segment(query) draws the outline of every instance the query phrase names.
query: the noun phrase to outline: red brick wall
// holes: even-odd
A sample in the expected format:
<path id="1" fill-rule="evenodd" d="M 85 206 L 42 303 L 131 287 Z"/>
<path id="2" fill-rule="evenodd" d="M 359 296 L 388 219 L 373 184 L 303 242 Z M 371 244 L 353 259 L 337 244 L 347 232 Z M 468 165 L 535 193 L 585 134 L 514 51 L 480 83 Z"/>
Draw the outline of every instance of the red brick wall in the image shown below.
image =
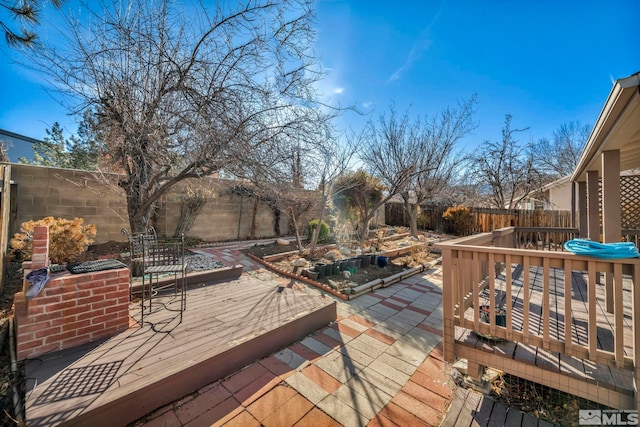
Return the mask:
<path id="1" fill-rule="evenodd" d="M 14 302 L 17 336 L 17 355 L 19 360 L 36 357 L 45 353 L 61 350 L 112 336 L 128 328 L 129 322 L 128 312 L 129 302 L 129 269 L 122 269 L 80 274 L 61 273 L 51 277 L 41 292 L 31 300 L 25 300 L 26 282 L 24 291 L 15 294 Z M 48 229 L 44 226 L 46 232 L 34 231 L 34 252 L 32 268 L 40 268 L 41 254 L 35 254 L 49 245 L 36 244 L 35 239 L 48 238 Z"/>

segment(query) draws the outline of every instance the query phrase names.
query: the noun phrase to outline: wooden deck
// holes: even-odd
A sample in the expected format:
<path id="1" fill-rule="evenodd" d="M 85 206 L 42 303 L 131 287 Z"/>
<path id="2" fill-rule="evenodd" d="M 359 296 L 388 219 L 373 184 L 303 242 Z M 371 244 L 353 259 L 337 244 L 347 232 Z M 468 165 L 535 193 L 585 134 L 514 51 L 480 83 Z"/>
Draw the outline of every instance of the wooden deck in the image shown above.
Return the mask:
<path id="1" fill-rule="evenodd" d="M 626 402 L 632 408 L 634 404 L 634 383 L 632 370 L 592 362 L 528 343 L 483 338 L 470 329 L 456 326 L 457 354 L 486 366 L 494 367 L 537 382 L 546 379 L 550 381 L 549 386 L 559 385 L 576 395 L 593 400 L 597 394 L 605 400 Z M 548 328 L 550 338 L 564 342 L 565 335 L 564 318 L 565 290 L 564 270 L 559 268 L 549 268 L 549 317 L 543 316 L 543 267 L 529 266 L 529 293 L 525 295 L 522 265 L 514 265 L 512 269 L 511 303 L 506 305 L 506 283 L 504 272 L 495 279 L 496 306 L 507 305 L 510 312 L 512 331 L 516 333 L 525 329 L 523 311 L 526 300 L 529 304 L 528 327 L 530 335 L 543 335 L 543 329 Z M 572 281 L 571 309 L 572 315 L 571 344 L 588 346 L 588 294 L 586 273 L 572 271 Z M 614 315 L 605 310 L 605 286 L 597 283 L 595 290 L 597 313 L 597 349 L 614 352 L 615 323 Z M 625 279 L 623 284 L 624 318 L 624 356 L 632 357 L 633 349 L 628 343 L 633 343 L 631 296 L 631 283 Z M 490 296 L 487 288 L 480 295 L 480 304 L 489 304 Z M 474 317 L 473 307 L 464 312 L 464 318 L 471 321 Z M 566 376 L 565 381 L 555 374 Z"/>
<path id="2" fill-rule="evenodd" d="M 504 404 L 478 392 L 462 388 L 457 388 L 451 404 L 440 426 L 443 427 L 474 427 L 478 426 L 499 427 L 503 426 L 514 427 L 553 427 L 554 424 L 520 411 L 516 409 L 505 406 Z"/>
<path id="3" fill-rule="evenodd" d="M 26 418 L 29 426 L 79 425 L 96 426 L 126 425 L 159 407 L 180 398 L 245 366 L 303 337 L 336 319 L 336 306 L 334 300 L 282 285 L 259 274 L 245 275 L 239 279 L 189 290 L 183 320 L 179 323 L 179 299 L 170 296 L 154 299 L 154 312 L 145 316 L 145 325 L 137 325 L 124 332 L 101 343 L 94 343 L 27 362 Z M 139 319 L 139 305 L 132 305 L 131 312 L 134 319 Z"/>

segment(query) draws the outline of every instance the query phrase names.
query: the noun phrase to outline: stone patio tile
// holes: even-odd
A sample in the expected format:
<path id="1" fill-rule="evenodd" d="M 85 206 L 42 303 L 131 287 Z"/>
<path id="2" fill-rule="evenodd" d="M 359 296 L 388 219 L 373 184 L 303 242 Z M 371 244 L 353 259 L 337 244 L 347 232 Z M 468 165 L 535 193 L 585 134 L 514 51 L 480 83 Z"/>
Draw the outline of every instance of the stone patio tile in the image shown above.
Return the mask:
<path id="1" fill-rule="evenodd" d="M 223 425 L 226 427 L 260 427 L 261 423 L 256 420 L 251 414 L 246 411 L 244 411 L 239 414 Z"/>
<path id="2" fill-rule="evenodd" d="M 428 405 L 440 413 L 444 413 L 448 403 L 448 400 L 436 393 L 423 387 L 412 381 L 408 381 L 401 390 L 405 393 L 413 397 L 419 401 Z"/>
<path id="3" fill-rule="evenodd" d="M 435 328 L 429 325 L 423 324 L 425 323 L 421 323 L 415 326 L 417 327 L 435 335 L 442 337 L 443 335 L 443 330 L 440 328 Z"/>
<path id="4" fill-rule="evenodd" d="M 375 358 L 369 353 L 362 351 L 357 348 L 352 346 L 352 344 L 355 340 L 341 347 L 337 350 L 343 356 L 342 359 L 343 362 L 350 360 L 355 363 L 364 367 L 370 364 Z"/>
<path id="5" fill-rule="evenodd" d="M 273 427 L 292 426 L 300 420 L 315 406 L 309 401 L 300 395 L 296 394 L 282 406 L 264 420 L 262 421 L 262 425 L 266 427 Z"/>
<path id="6" fill-rule="evenodd" d="M 396 383 L 402 385 L 406 383 L 411 376 L 403 372 L 390 365 L 379 360 L 376 360 L 370 364 L 369 367 L 374 370 Z"/>
<path id="7" fill-rule="evenodd" d="M 375 406 L 371 400 L 345 385 L 341 387 L 332 394 L 332 395 L 344 404 L 350 406 L 353 410 L 358 412 L 365 416 L 368 419 L 373 418 L 378 411 L 383 405 L 376 409 Z"/>
<path id="8" fill-rule="evenodd" d="M 397 319 L 414 326 L 424 321 L 427 317 L 426 315 L 410 310 L 406 309 L 403 310 L 392 318 L 397 318 Z"/>
<path id="9" fill-rule="evenodd" d="M 432 351 L 429 356 L 432 357 L 436 359 L 444 362 L 445 361 L 443 351 L 443 341 L 441 341 Z"/>
<path id="10" fill-rule="evenodd" d="M 320 355 L 324 355 L 332 351 L 332 348 L 324 344 L 317 340 L 313 337 L 308 337 L 304 339 L 299 343 L 310 349 L 316 353 Z"/>
<path id="11" fill-rule="evenodd" d="M 375 410 L 376 413 L 391 400 L 392 396 L 382 390 L 371 383 L 358 376 L 353 376 L 345 385 L 350 389 L 367 399 Z M 337 397 L 336 393 L 333 394 Z"/>
<path id="12" fill-rule="evenodd" d="M 223 386 L 232 393 L 234 393 L 269 372 L 265 367 L 257 363 L 254 363 L 232 375 L 221 383 Z"/>
<path id="13" fill-rule="evenodd" d="M 275 357 L 292 368 L 298 370 L 303 368 L 309 364 L 309 362 L 301 356 L 294 352 L 288 348 L 286 348 L 281 351 L 275 354 Z"/>
<path id="14" fill-rule="evenodd" d="M 431 425 L 427 423 L 393 402 L 391 402 L 381 410 L 378 415 L 386 418 L 391 420 L 400 426 L 410 426 L 415 427 L 427 426 Z"/>
<path id="15" fill-rule="evenodd" d="M 390 346 L 366 334 L 362 334 L 344 346 L 347 347 L 354 348 L 362 352 L 370 357 L 376 358 L 381 354 L 385 352 Z"/>
<path id="16" fill-rule="evenodd" d="M 401 332 L 393 330 L 384 326 L 383 327 L 384 323 L 383 324 L 377 325 L 370 329 L 370 331 L 373 330 L 380 332 L 395 339 L 396 340 L 403 336 L 405 334 Z"/>
<path id="17" fill-rule="evenodd" d="M 408 332 L 412 330 L 414 326 L 408 324 L 392 317 L 390 317 L 381 324 L 381 326 L 394 331 L 403 335 L 407 334 Z M 377 330 L 381 329 L 376 328 Z"/>
<path id="18" fill-rule="evenodd" d="M 301 372 L 299 372 L 294 375 L 286 379 L 286 383 L 311 402 L 311 403 L 316 404 L 329 395 L 329 393 Z"/>
<path id="19" fill-rule="evenodd" d="M 420 328 L 414 328 L 398 340 L 399 342 L 403 342 L 407 343 L 411 345 L 415 348 L 421 350 L 425 356 L 430 353 L 433 349 L 437 345 L 442 341 L 442 337 L 429 332 L 427 332 Z"/>
<path id="20" fill-rule="evenodd" d="M 400 339 L 393 344 L 387 352 L 389 354 L 397 358 L 413 365 L 417 367 L 423 362 L 428 353 L 423 350 L 416 348 L 412 343 L 408 343 Z"/>
<path id="21" fill-rule="evenodd" d="M 391 366 L 400 371 L 410 376 L 413 375 L 416 370 L 416 366 L 408 363 L 394 356 L 387 353 L 385 353 L 376 358 L 380 361 Z"/>
<path id="22" fill-rule="evenodd" d="M 398 425 L 387 418 L 383 416 L 378 413 L 375 417 L 371 419 L 369 423 L 368 422 L 367 427 L 399 427 Z"/>
<path id="23" fill-rule="evenodd" d="M 276 410 L 283 405 L 297 393 L 295 389 L 281 385 L 274 388 L 247 407 L 247 411 L 256 419 L 260 422 L 264 420 Z"/>
<path id="24" fill-rule="evenodd" d="M 361 382 L 366 382 L 390 396 L 393 396 L 401 389 L 402 385 L 395 382 L 391 379 L 386 377 L 382 374 L 368 367 L 367 367 L 352 377 L 356 379 Z"/>
<path id="25" fill-rule="evenodd" d="M 395 303 L 388 301 L 390 300 L 385 300 L 383 301 L 382 301 L 378 304 L 392 309 L 398 312 L 402 310 L 403 308 L 404 307 L 398 304 L 393 304 Z"/>
<path id="26" fill-rule="evenodd" d="M 346 382 L 356 373 L 363 369 L 365 367 L 351 359 L 345 358 L 338 352 L 339 357 L 333 358 L 326 357 L 316 362 L 315 365 L 322 369 L 342 383 Z"/>
<path id="27" fill-rule="evenodd" d="M 421 303 L 419 307 L 416 303 L 416 305 L 410 305 L 406 307 L 406 309 L 428 316 L 431 314 L 431 311 L 427 311 L 427 310 L 423 308 L 422 304 Z"/>
<path id="28" fill-rule="evenodd" d="M 380 302 L 378 298 L 373 297 L 369 295 L 365 294 L 360 296 L 354 300 L 349 302 L 348 305 L 362 310 Z"/>
<path id="29" fill-rule="evenodd" d="M 295 427 L 342 427 L 341 424 L 317 408 L 314 407 L 300 420 L 295 424 Z"/>
<path id="30" fill-rule="evenodd" d="M 404 299 L 396 295 L 394 295 L 389 298 L 391 301 L 392 299 L 394 304 L 405 306 L 409 305 L 412 301 L 413 300 L 410 300 Z"/>
<path id="31" fill-rule="evenodd" d="M 342 383 L 330 375 L 320 368 L 313 364 L 312 364 L 300 371 L 311 380 L 317 384 L 329 393 L 331 393 L 338 389 L 342 384 Z"/>
<path id="32" fill-rule="evenodd" d="M 383 316 L 390 317 L 396 314 L 399 311 L 382 304 L 385 301 L 383 301 L 370 307 L 367 309 L 373 312 L 377 313 Z"/>
<path id="33" fill-rule="evenodd" d="M 418 372 L 419 371 L 431 376 L 436 379 L 444 379 L 447 373 L 445 372 L 446 366 L 444 362 L 433 357 L 427 357 L 424 361 L 418 368 Z"/>
<path id="34" fill-rule="evenodd" d="M 370 321 L 364 318 L 359 315 L 353 315 L 348 318 L 348 319 L 359 324 L 368 328 L 374 327 L 376 323 Z"/>
<path id="35" fill-rule="evenodd" d="M 166 411 L 160 415 L 152 419 L 144 424 L 144 427 L 178 427 L 182 426 L 182 422 L 178 418 L 173 410 L 169 410 L 171 411 Z"/>
<path id="36" fill-rule="evenodd" d="M 363 311 L 357 314 L 364 319 L 378 325 L 382 323 L 391 316 L 387 314 L 382 313 L 372 310 L 367 309 L 366 311 Z"/>
<path id="37" fill-rule="evenodd" d="M 347 321 L 346 319 L 338 323 L 333 324 L 331 327 L 339 332 L 343 333 L 350 336 L 352 338 L 353 338 L 361 334 L 362 331 L 355 329 L 351 327 L 347 324 L 343 322 Z"/>
<path id="38" fill-rule="evenodd" d="M 322 333 L 325 334 L 330 337 L 343 344 L 348 342 L 352 340 L 354 338 L 353 337 L 332 327 L 330 327 L 325 329 Z"/>
<path id="39" fill-rule="evenodd" d="M 410 380 L 421 386 L 438 394 L 446 399 L 451 399 L 453 395 L 453 392 L 446 379 L 436 379 L 420 371 L 416 371 L 412 376 Z"/>
<path id="40" fill-rule="evenodd" d="M 342 319 L 344 320 L 340 321 L 340 325 L 346 326 L 357 331 L 361 333 L 365 331 L 370 327 L 366 326 L 365 326 L 360 323 L 353 321 L 350 316 L 350 318 Z"/>
<path id="41" fill-rule="evenodd" d="M 313 335 L 313 338 L 332 349 L 334 349 L 338 348 L 344 344 L 344 343 L 324 333 L 324 330 Z M 331 329 L 332 330 L 335 332 L 335 330 Z"/>
<path id="42" fill-rule="evenodd" d="M 258 362 L 260 364 L 272 373 L 282 378 L 283 380 L 287 376 L 293 374 L 293 368 L 276 357 L 274 356 L 270 356 L 263 359 Z"/>
<path id="43" fill-rule="evenodd" d="M 408 412 L 414 415 L 429 425 L 438 426 L 440 422 L 440 418 L 444 416 L 444 412 L 437 411 L 433 408 L 425 403 L 421 402 L 400 390 L 393 398 L 391 401 Z"/>
<path id="44" fill-rule="evenodd" d="M 184 424 L 196 418 L 201 414 L 209 410 L 227 399 L 231 397 L 231 393 L 225 388 L 219 384 L 217 386 L 212 388 L 190 400 L 186 403 L 175 409 L 176 416 L 182 424 Z"/>
<path id="45" fill-rule="evenodd" d="M 353 410 L 351 407 L 342 402 L 332 395 L 330 395 L 317 404 L 318 407 L 342 425 L 352 427 L 366 426 L 369 420 L 369 419 L 358 412 Z"/>
<path id="46" fill-rule="evenodd" d="M 220 426 L 230 420 L 243 411 L 243 408 L 238 401 L 231 397 L 229 397 L 214 407 L 205 412 L 202 413 L 197 417 L 191 421 L 183 424 L 186 427 L 202 427 L 215 425 L 216 426 Z"/>
<path id="47" fill-rule="evenodd" d="M 269 371 L 262 376 L 244 387 L 235 393 L 234 392 L 234 397 L 245 407 L 273 388 L 283 380 Z"/>
<path id="48" fill-rule="evenodd" d="M 391 345 L 397 340 L 391 336 L 384 334 L 384 333 L 374 329 L 369 329 L 364 333 L 388 345 Z"/>

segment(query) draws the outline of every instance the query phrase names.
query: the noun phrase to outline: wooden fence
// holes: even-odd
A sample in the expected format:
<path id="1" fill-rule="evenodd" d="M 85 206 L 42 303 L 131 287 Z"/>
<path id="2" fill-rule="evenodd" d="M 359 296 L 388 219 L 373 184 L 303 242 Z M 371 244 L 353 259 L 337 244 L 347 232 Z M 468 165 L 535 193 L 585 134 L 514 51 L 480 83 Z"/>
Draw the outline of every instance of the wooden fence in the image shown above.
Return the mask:
<path id="1" fill-rule="evenodd" d="M 467 234 L 490 232 L 494 230 L 510 226 L 521 227 L 557 227 L 566 228 L 571 227 L 571 212 L 565 211 L 519 210 L 480 208 L 470 208 L 473 218 Z M 418 222 L 419 229 L 449 233 L 453 232 L 452 224 L 442 218 L 448 206 L 428 206 L 422 209 Z M 386 224 L 394 226 L 408 226 L 408 219 L 401 203 L 387 203 L 385 211 Z"/>

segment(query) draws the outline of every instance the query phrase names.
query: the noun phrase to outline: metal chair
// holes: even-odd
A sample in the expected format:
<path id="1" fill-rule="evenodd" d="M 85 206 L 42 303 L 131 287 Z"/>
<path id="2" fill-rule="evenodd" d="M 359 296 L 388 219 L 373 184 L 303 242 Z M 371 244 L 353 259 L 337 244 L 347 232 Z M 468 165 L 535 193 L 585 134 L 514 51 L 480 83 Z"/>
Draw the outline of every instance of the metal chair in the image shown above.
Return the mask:
<path id="1" fill-rule="evenodd" d="M 131 233 L 126 229 L 121 229 L 121 234 L 127 237 L 129 248 L 128 265 L 130 273 L 130 299 L 133 299 L 133 287 L 134 277 L 139 277 L 143 275 L 143 271 L 144 265 L 143 261 L 144 253 L 144 246 L 151 242 L 155 242 L 158 240 L 156 231 L 153 227 L 149 227 L 146 232 Z"/>
<path id="2" fill-rule="evenodd" d="M 177 297 L 179 289 L 180 316 L 181 323 L 183 312 L 186 308 L 186 275 L 188 267 L 188 262 L 185 257 L 184 236 L 177 239 L 145 241 L 141 243 L 142 251 L 143 273 L 141 307 L 141 319 L 144 323 L 145 303 L 147 299 L 149 312 L 152 310 L 153 297 L 172 288 Z M 170 308 L 165 304 L 165 308 Z"/>

